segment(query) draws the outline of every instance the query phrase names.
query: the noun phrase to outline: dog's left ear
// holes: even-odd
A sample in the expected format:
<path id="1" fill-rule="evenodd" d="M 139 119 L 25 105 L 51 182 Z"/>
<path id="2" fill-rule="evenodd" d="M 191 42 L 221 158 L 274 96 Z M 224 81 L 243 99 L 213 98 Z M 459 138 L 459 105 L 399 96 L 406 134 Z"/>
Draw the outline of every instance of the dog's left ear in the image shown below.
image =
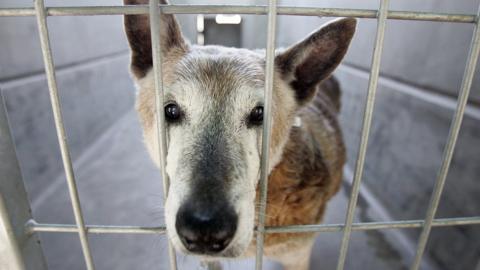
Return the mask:
<path id="1" fill-rule="evenodd" d="M 148 14 L 144 14 L 140 15 L 124 15 L 124 26 L 131 50 L 131 69 L 136 78 L 139 79 L 145 76 L 152 67 L 152 50 L 150 26 Z M 187 42 L 184 39 L 177 21 L 174 15 L 170 14 L 162 14 L 161 18 L 160 39 L 162 47 L 162 55 L 167 56 L 171 51 L 175 50 L 185 52 L 188 48 Z M 123 0 L 125 5 L 146 5 L 150 2 L 147 0 Z M 160 4 L 168 4 L 168 0 L 159 0 Z"/>
<path id="2" fill-rule="evenodd" d="M 317 85 L 323 80 L 328 77 L 339 64 L 346 53 L 356 28 L 356 20 L 352 18 L 345 18 L 333 21 L 323 26 L 305 39 L 289 48 L 275 57 L 275 63 L 281 74 L 283 80 L 287 81 L 295 91 L 296 98 L 299 104 L 303 104 L 308 101 L 314 96 Z"/>

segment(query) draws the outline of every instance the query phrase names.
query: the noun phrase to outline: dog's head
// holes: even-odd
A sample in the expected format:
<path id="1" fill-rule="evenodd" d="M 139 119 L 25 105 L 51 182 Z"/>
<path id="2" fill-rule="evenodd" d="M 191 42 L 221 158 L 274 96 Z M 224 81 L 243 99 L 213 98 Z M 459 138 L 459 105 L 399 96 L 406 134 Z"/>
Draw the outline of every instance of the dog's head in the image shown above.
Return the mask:
<path id="1" fill-rule="evenodd" d="M 212 46 L 191 46 L 184 40 L 174 15 L 163 14 L 160 32 L 163 61 L 163 79 L 165 94 L 164 112 L 166 121 L 168 143 L 166 169 L 171 181 L 165 209 L 167 231 L 175 247 L 187 253 L 215 257 L 235 257 L 244 252 L 252 239 L 254 224 L 256 188 L 259 178 L 264 97 L 265 53 L 241 49 Z M 270 170 L 279 162 L 297 111 L 312 99 L 317 85 L 335 69 L 345 54 L 355 30 L 356 23 L 355 19 L 340 19 L 327 24 L 303 40 L 277 55 L 275 59 L 275 73 L 272 109 L 272 139 L 270 147 Z M 126 15 L 125 26 L 132 53 L 131 69 L 138 88 L 137 108 L 142 124 L 147 147 L 154 161 L 158 164 L 157 131 L 155 123 L 155 104 L 154 77 L 152 69 L 151 41 L 148 15 Z M 125 4 L 145 4 L 147 0 L 125 0 Z"/>

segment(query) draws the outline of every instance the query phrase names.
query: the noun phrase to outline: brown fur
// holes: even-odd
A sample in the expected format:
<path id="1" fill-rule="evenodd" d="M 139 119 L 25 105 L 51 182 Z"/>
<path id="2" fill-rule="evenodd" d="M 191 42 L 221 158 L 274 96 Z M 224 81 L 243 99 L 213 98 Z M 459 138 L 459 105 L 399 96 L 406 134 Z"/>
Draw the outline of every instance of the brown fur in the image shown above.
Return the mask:
<path id="1" fill-rule="evenodd" d="M 137 77 L 144 77 L 153 64 L 152 59 L 151 34 L 149 22 L 149 16 L 145 14 L 146 15 L 125 15 L 124 23 L 127 36 L 132 50 L 131 61 L 131 69 L 133 74 Z M 160 33 L 160 38 L 162 45 L 163 55 L 172 54 L 171 49 L 175 50 L 174 54 L 178 54 L 187 51 L 188 46 L 183 40 L 180 28 L 173 14 L 163 14 L 161 17 L 163 26 Z M 124 0 L 124 5 L 131 5 L 148 4 L 148 0 Z M 161 0 L 160 4 L 167 4 L 166 0 Z"/>
<path id="2" fill-rule="evenodd" d="M 327 202 L 339 189 L 342 178 L 342 169 L 345 162 L 345 150 L 337 117 L 340 110 L 340 90 L 338 82 L 333 77 L 327 78 L 344 57 L 355 29 L 356 22 L 352 19 L 344 19 L 325 26 L 302 41 L 276 56 L 275 60 L 276 68 L 272 107 L 272 135 L 270 147 L 270 160 L 266 222 L 266 226 L 280 226 L 306 224 L 316 224 L 322 221 Z M 236 84 L 253 84 L 260 89 L 263 85 L 264 71 L 264 56 L 255 52 L 237 49 L 233 50 L 215 46 L 201 47 L 189 46 L 183 39 L 178 25 L 173 15 L 163 15 L 163 29 L 161 29 L 163 82 L 167 86 L 180 79 L 199 82 L 212 98 L 219 101 L 233 89 L 237 89 Z M 140 89 L 137 101 L 137 107 L 149 151 L 155 148 L 156 141 L 154 88 L 153 83 L 150 32 L 147 15 L 125 15 L 126 32 L 132 51 L 132 72 Z M 307 269 L 309 260 L 309 253 L 313 244 L 314 233 L 281 233 L 265 235 L 265 255 L 278 259 L 290 270 Z M 147 0 L 123 0 L 127 4 L 146 4 Z M 252 241 L 246 255 L 252 255 L 256 243 Z M 293 126 L 295 117 L 299 117 L 302 123 L 300 127 Z M 155 153 L 150 153 L 158 165 L 159 161 Z M 198 62 L 203 57 L 210 58 L 208 62 Z"/>
<path id="3" fill-rule="evenodd" d="M 327 25 L 309 36 L 297 44 L 291 47 L 276 57 L 276 65 L 280 68 L 283 79 L 289 81 L 291 87 L 296 90 L 296 98 L 302 104 L 308 102 L 314 95 L 319 82 L 327 78 L 338 65 L 346 54 L 351 39 L 355 31 L 356 21 L 353 19 L 343 19 L 341 23 L 332 23 Z"/>
<path id="4" fill-rule="evenodd" d="M 332 89 L 328 88 L 334 83 L 338 88 L 338 84 L 332 76 L 321 84 L 312 103 L 303 108 L 297 114 L 302 120 L 302 126 L 292 128 L 289 139 L 285 146 L 282 159 L 269 175 L 266 226 L 280 226 L 306 224 L 316 224 L 321 222 L 328 201 L 339 189 L 342 177 L 342 169 L 345 162 L 345 151 L 340 128 L 337 121 L 337 105 L 340 100 L 333 100 L 325 93 L 330 92 L 339 92 L 340 88 Z M 281 244 L 285 244 L 297 237 L 301 239 L 312 237 L 314 233 L 283 233 L 281 234 L 267 234 L 265 238 L 266 253 L 269 254 L 269 247 L 274 247 Z"/>

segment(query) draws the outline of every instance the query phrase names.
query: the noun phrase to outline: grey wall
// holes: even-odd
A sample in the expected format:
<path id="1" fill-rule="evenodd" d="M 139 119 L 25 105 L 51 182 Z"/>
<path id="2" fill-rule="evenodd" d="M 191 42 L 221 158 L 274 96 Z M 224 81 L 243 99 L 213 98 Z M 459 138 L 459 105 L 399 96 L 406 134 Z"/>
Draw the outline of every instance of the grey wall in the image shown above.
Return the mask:
<path id="1" fill-rule="evenodd" d="M 57 72 L 58 85 L 66 130 L 73 160 L 77 159 L 112 123 L 132 107 L 135 93 L 128 71 L 128 54 L 121 16 L 96 16 L 94 17 L 49 17 L 48 21 L 55 65 Z M 53 120 L 36 25 L 34 17 L 1 17 L 0 22 L 0 88 L 5 97 L 9 118 L 24 179 L 32 201 L 48 188 L 52 180 L 63 172 Z M 0 2 L 0 7 L 31 6 L 32 1 L 24 0 L 9 0 Z M 47 1 L 47 5 L 63 4 L 61 1 Z M 102 1 L 102 4 L 117 4 L 121 1 Z M 93 4 L 97 1 L 83 1 L 75 4 Z"/>

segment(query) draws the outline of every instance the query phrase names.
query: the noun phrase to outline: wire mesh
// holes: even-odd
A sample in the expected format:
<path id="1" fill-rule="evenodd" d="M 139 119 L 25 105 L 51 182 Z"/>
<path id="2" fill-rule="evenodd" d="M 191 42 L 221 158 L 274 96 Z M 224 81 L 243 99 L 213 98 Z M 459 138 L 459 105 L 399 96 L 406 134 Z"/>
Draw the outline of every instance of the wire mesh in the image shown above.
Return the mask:
<path id="1" fill-rule="evenodd" d="M 454 14 L 408 11 L 388 11 L 388 0 L 382 0 L 378 10 L 326 8 L 309 8 L 286 6 L 277 6 L 276 0 L 270 0 L 268 6 L 202 5 L 159 5 L 158 0 L 150 0 L 149 5 L 127 6 L 45 7 L 43 0 L 35 0 L 35 6 L 31 8 L 0 8 L 0 16 L 32 16 L 36 17 L 56 128 L 73 209 L 75 217 L 75 224 L 40 224 L 32 220 L 25 224 L 25 233 L 45 232 L 68 233 L 78 233 L 88 270 L 93 270 L 94 266 L 88 243 L 88 233 L 103 234 L 165 234 L 167 229 L 163 226 L 155 227 L 101 225 L 85 225 L 80 203 L 64 127 L 48 33 L 47 16 L 117 15 L 136 14 L 149 14 L 152 31 L 153 61 L 156 95 L 156 116 L 159 148 L 158 152 L 164 185 L 165 198 L 167 197 L 169 183 L 165 168 L 165 160 L 167 145 L 162 105 L 163 97 L 161 46 L 159 34 L 162 14 L 247 14 L 268 15 L 268 30 L 266 58 L 265 97 L 265 124 L 263 129 L 261 166 L 259 223 L 256 229 L 257 237 L 256 269 L 262 269 L 262 260 L 264 235 L 270 233 L 327 232 L 344 232 L 337 269 L 343 269 L 347 255 L 348 245 L 352 231 L 408 228 L 423 228 L 411 270 L 415 270 L 419 268 L 431 228 L 438 226 L 480 225 L 480 216 L 468 217 L 435 219 L 435 214 L 442 192 L 456 143 L 480 51 L 480 28 L 478 24 L 479 12 L 475 15 L 465 14 Z M 376 37 L 361 139 L 355 174 L 345 224 L 318 224 L 265 227 L 264 214 L 266 207 L 268 176 L 268 147 L 270 139 L 272 87 L 273 83 L 275 28 L 277 15 L 372 18 L 378 20 Z M 434 21 L 456 23 L 475 23 L 475 29 L 455 114 L 445 150 L 442 165 L 432 195 L 426 218 L 422 220 L 406 220 L 382 222 L 371 222 L 353 223 L 353 216 L 357 200 L 366 153 L 378 79 L 385 26 L 387 19 L 403 20 Z M 176 269 L 175 253 L 170 244 L 169 251 L 171 268 Z"/>

